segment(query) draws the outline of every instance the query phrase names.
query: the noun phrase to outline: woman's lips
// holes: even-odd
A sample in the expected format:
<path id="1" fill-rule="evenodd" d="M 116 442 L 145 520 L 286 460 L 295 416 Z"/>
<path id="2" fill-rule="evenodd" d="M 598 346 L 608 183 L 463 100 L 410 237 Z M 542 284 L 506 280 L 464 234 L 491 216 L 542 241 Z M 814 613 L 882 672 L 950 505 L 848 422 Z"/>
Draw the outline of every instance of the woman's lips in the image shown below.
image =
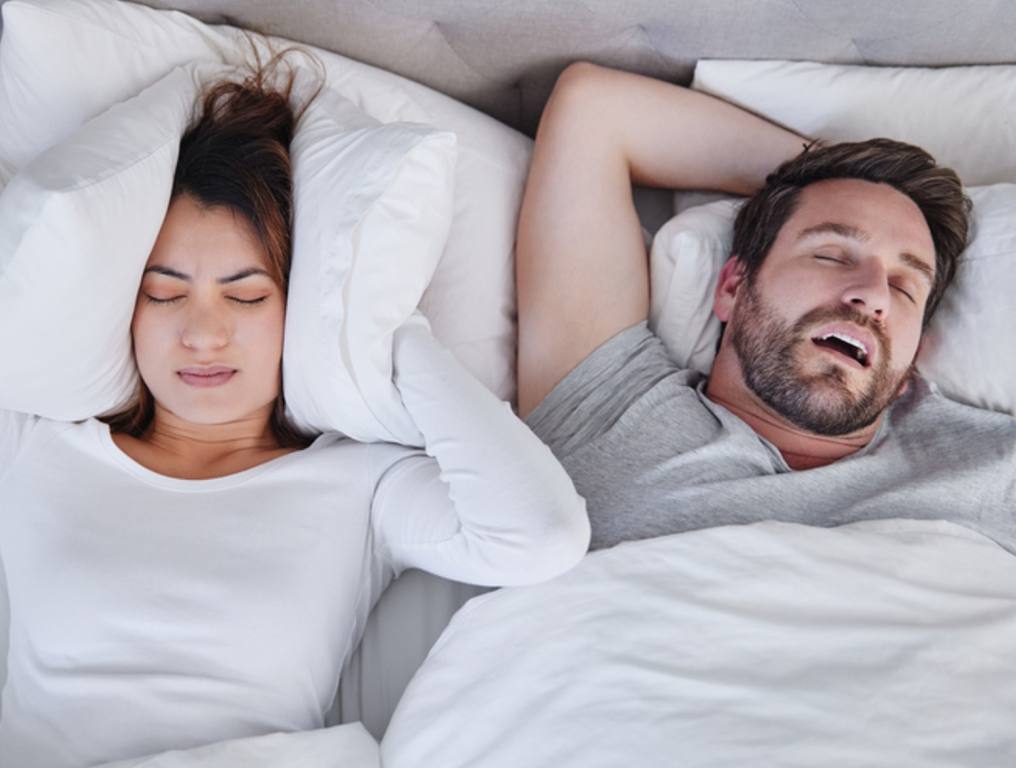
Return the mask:
<path id="1" fill-rule="evenodd" d="M 213 387 L 222 385 L 229 381 L 237 371 L 233 370 L 207 375 L 203 375 L 181 371 L 178 374 L 186 384 L 197 387 Z"/>

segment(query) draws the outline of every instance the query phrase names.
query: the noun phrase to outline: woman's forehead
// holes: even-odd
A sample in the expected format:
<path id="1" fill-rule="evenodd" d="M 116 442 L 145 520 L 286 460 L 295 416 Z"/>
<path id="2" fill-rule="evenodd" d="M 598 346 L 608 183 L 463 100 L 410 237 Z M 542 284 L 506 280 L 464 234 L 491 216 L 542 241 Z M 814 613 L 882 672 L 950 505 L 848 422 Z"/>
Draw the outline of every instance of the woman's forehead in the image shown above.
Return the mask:
<path id="1" fill-rule="evenodd" d="M 185 194 L 174 199 L 170 206 L 146 266 L 160 266 L 195 277 L 210 275 L 221 277 L 251 268 L 264 269 L 266 265 L 264 251 L 251 224 L 242 215 L 223 207 L 204 208 Z"/>

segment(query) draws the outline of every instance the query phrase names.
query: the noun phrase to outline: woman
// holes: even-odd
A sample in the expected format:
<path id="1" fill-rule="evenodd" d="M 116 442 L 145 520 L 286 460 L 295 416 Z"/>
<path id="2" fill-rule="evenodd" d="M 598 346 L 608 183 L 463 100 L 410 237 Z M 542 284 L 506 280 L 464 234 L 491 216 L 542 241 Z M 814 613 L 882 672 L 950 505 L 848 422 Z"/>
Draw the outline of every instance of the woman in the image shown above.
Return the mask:
<path id="1" fill-rule="evenodd" d="M 222 82 L 206 93 L 201 119 L 183 138 L 169 211 L 147 263 L 133 318 L 134 351 L 141 379 L 136 403 L 112 417 L 69 424 L 0 411 L 0 545 L 11 602 L 10 650 L 0 723 L 0 764 L 42 767 L 89 765 L 253 735 L 322 727 L 344 661 L 355 647 L 371 607 L 393 576 L 413 566 L 458 580 L 491 586 L 544 580 L 573 566 L 587 549 L 589 530 L 583 502 L 553 456 L 510 410 L 468 375 L 432 338 L 424 322 L 411 322 L 395 335 L 395 382 L 426 443 L 426 451 L 388 444 L 359 444 L 335 434 L 306 438 L 287 423 L 280 379 L 290 238 L 291 184 L 288 148 L 297 118 L 288 107 L 294 76 L 278 91 L 268 85 L 283 52 L 241 84 Z"/>

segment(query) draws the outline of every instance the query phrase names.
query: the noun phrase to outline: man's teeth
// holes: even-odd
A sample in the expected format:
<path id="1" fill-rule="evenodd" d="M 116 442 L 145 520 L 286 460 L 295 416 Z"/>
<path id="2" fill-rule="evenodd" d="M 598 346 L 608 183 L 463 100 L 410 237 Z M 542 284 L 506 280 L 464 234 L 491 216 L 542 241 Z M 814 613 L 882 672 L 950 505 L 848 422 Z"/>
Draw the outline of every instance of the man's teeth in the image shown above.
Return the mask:
<path id="1" fill-rule="evenodd" d="M 835 338 L 856 348 L 858 351 L 862 361 L 867 358 L 867 352 L 863 343 L 859 340 L 845 334 L 839 333 L 832 333 L 822 336 L 821 340 L 827 340 L 831 338 Z"/>

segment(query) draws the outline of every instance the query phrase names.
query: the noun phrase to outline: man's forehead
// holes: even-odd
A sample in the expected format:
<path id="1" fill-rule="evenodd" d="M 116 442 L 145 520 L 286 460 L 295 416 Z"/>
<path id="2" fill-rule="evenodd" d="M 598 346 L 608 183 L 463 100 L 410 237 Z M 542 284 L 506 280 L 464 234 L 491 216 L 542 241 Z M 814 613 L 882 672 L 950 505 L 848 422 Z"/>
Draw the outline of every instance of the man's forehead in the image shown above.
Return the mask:
<path id="1" fill-rule="evenodd" d="M 908 195 L 887 184 L 871 182 L 859 179 L 829 179 L 810 184 L 803 189 L 795 209 L 788 222 L 795 222 L 800 230 L 827 220 L 836 221 L 869 235 L 890 233 L 922 239 L 931 244 L 931 235 L 923 212 Z"/>
<path id="2" fill-rule="evenodd" d="M 907 253 L 934 264 L 934 242 L 922 211 L 912 199 L 890 186 L 853 179 L 837 179 L 814 183 L 804 189 L 794 212 L 787 221 L 781 233 L 793 242 L 815 237 L 838 237 L 855 241 L 862 244 L 877 240 L 900 252 Z"/>

